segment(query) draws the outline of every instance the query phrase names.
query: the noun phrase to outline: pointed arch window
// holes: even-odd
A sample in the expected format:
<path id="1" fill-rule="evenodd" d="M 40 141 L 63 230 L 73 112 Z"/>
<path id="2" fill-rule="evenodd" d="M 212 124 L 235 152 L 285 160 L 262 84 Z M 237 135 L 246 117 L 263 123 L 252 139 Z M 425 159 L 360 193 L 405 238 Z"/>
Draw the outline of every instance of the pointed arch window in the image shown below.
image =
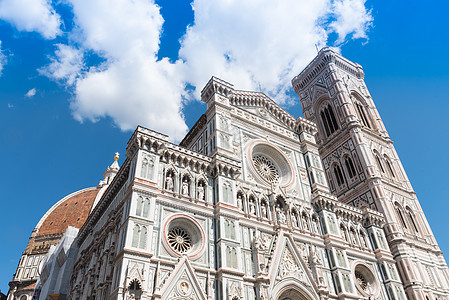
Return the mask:
<path id="1" fill-rule="evenodd" d="M 378 155 L 376 153 L 375 156 L 376 162 L 378 166 L 378 168 L 381 172 L 383 175 L 385 172 L 385 171 L 383 167 L 382 163 Z"/>
<path id="2" fill-rule="evenodd" d="M 344 183 L 344 179 L 343 174 L 339 165 L 335 165 L 334 168 L 334 172 L 337 183 L 338 186 L 342 186 Z"/>
<path id="3" fill-rule="evenodd" d="M 356 102 L 355 107 L 356 105 L 357 112 L 361 121 L 363 125 L 369 128 L 371 128 L 369 121 L 369 120 L 366 113 L 365 114 L 365 109 L 363 105 L 362 107 L 362 104 L 358 102 Z"/>
<path id="4" fill-rule="evenodd" d="M 349 178 L 351 179 L 356 175 L 356 171 L 352 160 L 351 157 L 347 156 L 345 158 L 345 165 L 348 172 Z"/>
<path id="5" fill-rule="evenodd" d="M 327 136 L 329 136 L 333 133 L 339 128 L 338 125 L 334 112 L 330 104 L 329 104 L 322 109 L 320 113 L 322 123 Z"/>
<path id="6" fill-rule="evenodd" d="M 395 205 L 395 209 L 400 221 L 401 225 L 406 229 L 407 229 L 407 226 L 404 218 L 402 212 L 402 210 L 399 204 L 397 202 Z"/>
<path id="7" fill-rule="evenodd" d="M 409 217 L 410 222 L 412 225 L 416 233 L 419 233 L 419 231 L 415 221 L 415 217 L 413 213 L 409 207 L 406 208 L 406 209 L 408 217 Z"/>
<path id="8" fill-rule="evenodd" d="M 384 159 L 385 160 L 388 172 L 391 177 L 395 178 L 395 174 L 389 159 L 385 154 Z"/>
<path id="9" fill-rule="evenodd" d="M 147 232 L 147 228 L 144 226 L 135 225 L 133 230 L 132 247 L 141 248 L 141 249 L 145 249 L 146 245 Z"/>

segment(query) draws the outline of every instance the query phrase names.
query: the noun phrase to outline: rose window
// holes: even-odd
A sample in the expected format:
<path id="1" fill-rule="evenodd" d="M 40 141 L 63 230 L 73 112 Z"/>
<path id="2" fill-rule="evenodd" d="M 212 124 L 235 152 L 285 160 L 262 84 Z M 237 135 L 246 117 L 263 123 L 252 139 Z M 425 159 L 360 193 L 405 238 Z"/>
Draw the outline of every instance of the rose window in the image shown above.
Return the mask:
<path id="1" fill-rule="evenodd" d="M 365 291 L 367 291 L 368 285 L 368 283 L 365 277 L 360 272 L 356 271 L 354 273 L 357 283 L 360 287 L 361 288 Z"/>
<path id="2" fill-rule="evenodd" d="M 184 253 L 188 251 L 192 246 L 192 238 L 191 238 L 190 234 L 183 229 L 179 227 L 175 227 L 170 230 L 168 234 L 168 242 L 172 249 L 179 253 Z"/>
<path id="3" fill-rule="evenodd" d="M 274 163 L 269 159 L 266 157 L 259 154 L 257 154 L 253 156 L 253 164 L 255 168 L 262 177 L 271 183 L 276 184 L 279 182 L 280 177 L 280 173 L 278 169 Z"/>

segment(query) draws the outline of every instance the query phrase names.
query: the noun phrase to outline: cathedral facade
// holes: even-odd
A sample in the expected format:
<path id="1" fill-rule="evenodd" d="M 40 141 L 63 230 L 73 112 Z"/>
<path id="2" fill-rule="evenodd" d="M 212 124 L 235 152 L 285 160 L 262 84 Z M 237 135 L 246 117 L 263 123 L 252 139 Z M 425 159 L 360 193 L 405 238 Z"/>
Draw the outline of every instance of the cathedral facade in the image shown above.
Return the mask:
<path id="1" fill-rule="evenodd" d="M 200 94 L 208 108 L 179 145 L 170 143 L 167 136 L 142 127 L 137 128 L 127 144 L 126 158 L 121 167 L 105 177 L 104 189 L 69 248 L 60 246 L 52 257 L 48 257 L 40 272 L 46 275 L 35 284 L 41 299 L 182 299 L 220 300 L 257 299 L 290 300 L 347 299 L 449 299 L 449 270 L 366 86 L 362 67 L 326 47 L 291 83 L 300 98 L 305 118 L 294 118 L 263 93 L 237 90 L 228 82 L 212 77 Z M 57 282 L 66 289 L 51 287 Z"/>

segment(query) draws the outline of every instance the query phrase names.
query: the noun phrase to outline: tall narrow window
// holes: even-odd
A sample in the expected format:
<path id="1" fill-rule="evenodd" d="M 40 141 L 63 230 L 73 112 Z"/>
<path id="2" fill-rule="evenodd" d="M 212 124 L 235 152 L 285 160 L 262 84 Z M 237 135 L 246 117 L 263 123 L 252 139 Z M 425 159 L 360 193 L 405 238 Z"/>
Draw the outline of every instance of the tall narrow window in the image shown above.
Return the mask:
<path id="1" fill-rule="evenodd" d="M 141 216 L 145 217 L 148 217 L 149 207 L 149 200 L 147 199 L 145 199 L 143 206 L 143 215 Z"/>
<path id="2" fill-rule="evenodd" d="M 382 172 L 380 173 L 385 173 L 385 171 L 383 167 L 382 163 L 378 155 L 376 154 L 375 153 L 375 157 L 379 170 Z"/>
<path id="3" fill-rule="evenodd" d="M 386 166 L 387 164 L 387 169 L 389 173 L 390 176 L 394 178 L 395 178 L 395 174 L 392 167 L 390 162 L 387 156 L 383 157 L 385 158 Z"/>
<path id="4" fill-rule="evenodd" d="M 142 213 L 143 199 L 144 198 L 140 197 L 137 199 L 136 214 L 137 216 L 141 216 Z"/>
<path id="5" fill-rule="evenodd" d="M 338 187 L 339 186 L 340 186 L 344 184 L 344 179 L 343 174 L 341 170 L 340 166 L 336 165 L 334 167 L 334 171 Z"/>
<path id="6" fill-rule="evenodd" d="M 352 159 L 348 156 L 346 156 L 345 159 L 345 165 L 348 172 L 349 178 L 353 178 L 356 174 L 356 172 Z"/>
<path id="7" fill-rule="evenodd" d="M 145 249 L 146 243 L 147 234 L 147 230 L 146 227 L 142 227 L 141 230 L 140 235 L 139 248 L 144 249 Z"/>
<path id="8" fill-rule="evenodd" d="M 410 222 L 412 225 L 416 233 L 419 233 L 415 220 L 414 215 L 410 208 L 408 207 L 406 208 L 408 216 L 410 220 Z"/>
<path id="9" fill-rule="evenodd" d="M 371 128 L 371 127 L 366 114 L 365 111 L 364 107 L 359 103 L 356 103 L 356 108 L 360 118 L 364 126 Z"/>
<path id="10" fill-rule="evenodd" d="M 140 229 L 138 225 L 135 225 L 133 231 L 132 247 L 138 247 L 139 239 L 139 233 Z"/>
<path id="11" fill-rule="evenodd" d="M 321 112 L 320 114 L 323 125 L 325 131 L 327 136 L 329 136 L 333 133 L 338 129 L 338 124 L 334 113 L 332 108 L 330 104 L 328 104 Z"/>
<path id="12" fill-rule="evenodd" d="M 400 207 L 398 203 L 395 204 L 395 209 L 400 221 L 401 225 L 406 229 L 407 229 L 407 226 L 404 218 Z"/>
<path id="13" fill-rule="evenodd" d="M 324 111 L 321 111 L 321 117 L 323 125 L 324 128 L 326 132 L 326 136 L 329 136 L 331 134 L 330 131 L 328 122 L 325 115 Z"/>

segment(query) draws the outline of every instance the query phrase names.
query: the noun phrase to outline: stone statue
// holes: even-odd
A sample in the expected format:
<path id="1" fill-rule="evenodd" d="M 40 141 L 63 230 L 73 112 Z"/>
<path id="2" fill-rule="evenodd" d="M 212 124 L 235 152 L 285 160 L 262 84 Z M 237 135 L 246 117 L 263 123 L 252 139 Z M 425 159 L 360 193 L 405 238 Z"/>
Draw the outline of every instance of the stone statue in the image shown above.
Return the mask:
<path id="1" fill-rule="evenodd" d="M 198 189 L 198 199 L 200 200 L 204 200 L 204 186 L 201 184 L 199 184 Z"/>
<path id="2" fill-rule="evenodd" d="M 253 200 L 250 200 L 249 203 L 249 208 L 250 214 L 255 215 L 256 215 L 255 206 L 255 204 Z"/>
<path id="3" fill-rule="evenodd" d="M 267 210 L 266 205 L 262 204 L 261 209 L 261 213 L 263 218 L 267 218 Z"/>
<path id="4" fill-rule="evenodd" d="M 188 196 L 189 194 L 189 185 L 187 181 L 187 179 L 184 179 L 183 183 L 182 184 L 182 194 Z"/>
<path id="5" fill-rule="evenodd" d="M 295 214 L 291 214 L 291 218 L 292 224 L 293 227 L 297 227 L 297 219 Z"/>
<path id="6" fill-rule="evenodd" d="M 278 220 L 280 223 L 284 223 L 285 225 L 286 221 L 286 217 L 284 212 L 278 205 L 276 209 L 277 212 Z"/>
<path id="7" fill-rule="evenodd" d="M 238 209 L 243 211 L 243 202 L 242 195 L 240 194 L 238 194 L 237 199 L 237 203 Z"/>
<path id="8" fill-rule="evenodd" d="M 167 174 L 166 181 L 166 189 L 170 191 L 173 191 L 173 186 L 174 188 L 173 181 L 173 177 L 172 179 L 171 174 Z"/>

